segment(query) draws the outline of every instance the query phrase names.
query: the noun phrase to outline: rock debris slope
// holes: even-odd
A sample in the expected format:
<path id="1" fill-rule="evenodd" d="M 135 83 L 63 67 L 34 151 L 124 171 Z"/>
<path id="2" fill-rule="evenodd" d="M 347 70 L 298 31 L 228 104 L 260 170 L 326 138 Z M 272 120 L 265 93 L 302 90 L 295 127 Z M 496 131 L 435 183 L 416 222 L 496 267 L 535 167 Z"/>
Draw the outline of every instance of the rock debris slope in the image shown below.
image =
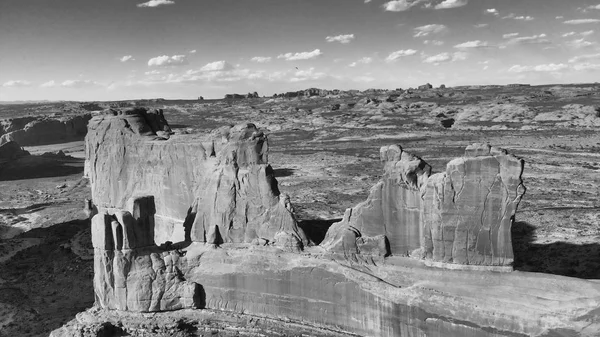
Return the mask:
<path id="1" fill-rule="evenodd" d="M 86 140 L 86 172 L 91 182 L 93 202 L 100 212 L 127 209 L 129 198 L 141 195 L 154 196 L 156 211 L 154 218 L 154 238 L 156 243 L 185 241 L 206 242 L 213 244 L 250 242 L 260 239 L 272 242 L 278 237 L 280 243 L 295 249 L 308 243 L 306 236 L 298 226 L 291 210 L 289 198 L 279 192 L 273 170 L 268 163 L 268 138 L 252 124 L 246 124 L 221 128 L 209 135 L 173 135 L 161 112 L 138 108 L 125 111 L 110 111 L 91 119 Z"/>
<path id="2" fill-rule="evenodd" d="M 431 175 L 431 167 L 421 159 L 404 151 L 396 145 L 381 147 L 381 159 L 385 164 L 383 178 L 371 190 L 367 200 L 346 212 L 342 221 L 333 225 L 328 232 L 322 246 L 331 251 L 347 254 L 361 253 L 361 246 L 366 242 L 378 241 L 377 249 L 364 252 L 368 255 L 410 255 L 424 258 L 429 261 L 464 265 L 509 266 L 514 261 L 510 230 L 518 204 L 525 191 L 521 178 L 524 162 L 502 150 L 483 144 L 475 144 L 467 147 L 464 157 L 449 161 L 445 172 Z"/>

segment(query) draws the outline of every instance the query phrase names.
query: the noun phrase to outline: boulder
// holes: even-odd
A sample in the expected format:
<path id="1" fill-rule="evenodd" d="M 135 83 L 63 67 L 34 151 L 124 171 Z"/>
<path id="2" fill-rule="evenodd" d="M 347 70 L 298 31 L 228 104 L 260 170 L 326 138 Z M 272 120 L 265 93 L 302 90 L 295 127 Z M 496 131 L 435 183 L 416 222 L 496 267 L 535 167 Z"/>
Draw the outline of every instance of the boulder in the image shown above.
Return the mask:
<path id="1" fill-rule="evenodd" d="M 382 241 L 382 235 L 389 243 L 389 253 L 396 255 L 413 256 L 436 262 L 453 264 L 491 266 L 511 266 L 514 259 L 511 238 L 511 228 L 518 205 L 525 189 L 521 178 L 525 162 L 501 150 L 485 144 L 475 144 L 467 147 L 464 157 L 449 161 L 445 172 L 431 175 L 431 167 L 420 158 L 403 151 L 401 147 L 394 145 L 381 147 L 381 159 L 384 163 L 384 176 L 372 189 L 366 201 L 346 211 L 342 221 L 331 226 L 321 246 L 332 252 L 354 252 L 358 246 L 352 242 L 358 239 Z M 388 254 L 382 243 L 371 245 L 378 254 Z M 368 254 L 373 254 L 373 249 L 367 249 Z"/>

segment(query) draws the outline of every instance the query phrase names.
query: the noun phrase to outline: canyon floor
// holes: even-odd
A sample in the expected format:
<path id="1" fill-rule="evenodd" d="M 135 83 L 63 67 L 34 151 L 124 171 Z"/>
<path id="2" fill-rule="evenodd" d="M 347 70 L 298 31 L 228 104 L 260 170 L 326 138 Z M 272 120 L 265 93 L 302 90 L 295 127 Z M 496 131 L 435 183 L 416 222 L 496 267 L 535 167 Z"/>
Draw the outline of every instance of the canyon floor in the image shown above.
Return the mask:
<path id="1" fill-rule="evenodd" d="M 379 160 L 379 147 L 395 143 L 428 162 L 435 172 L 443 171 L 448 160 L 461 156 L 468 144 L 483 142 L 503 148 L 525 160 L 524 183 L 527 189 L 519 208 L 512 231 L 515 254 L 514 270 L 544 273 L 587 279 L 600 279 L 600 126 L 600 85 L 572 86 L 460 88 L 398 94 L 374 91 L 351 95 L 305 98 L 264 98 L 233 100 L 121 102 L 124 106 L 137 104 L 164 110 L 165 117 L 176 133 L 209 132 L 219 126 L 241 123 L 253 123 L 268 134 L 270 148 L 269 161 L 275 171 L 281 191 L 290 195 L 301 227 L 324 234 L 330 225 L 341 218 L 345 210 L 366 199 L 369 189 L 381 178 L 382 166 Z M 93 267 L 89 223 L 82 211 L 84 198 L 90 198 L 89 184 L 83 176 L 84 160 L 83 141 L 25 147 L 33 155 L 0 165 L 0 336 L 46 336 L 94 304 L 92 283 Z M 339 335 L 335 332 L 226 313 L 207 312 L 194 323 L 174 317 L 168 328 L 157 328 L 154 335 L 187 336 L 318 336 Z M 107 103 L 87 104 L 59 102 L 0 106 L 0 118 L 31 114 L 74 113 L 104 108 Z M 44 155 L 61 150 L 66 156 Z"/>

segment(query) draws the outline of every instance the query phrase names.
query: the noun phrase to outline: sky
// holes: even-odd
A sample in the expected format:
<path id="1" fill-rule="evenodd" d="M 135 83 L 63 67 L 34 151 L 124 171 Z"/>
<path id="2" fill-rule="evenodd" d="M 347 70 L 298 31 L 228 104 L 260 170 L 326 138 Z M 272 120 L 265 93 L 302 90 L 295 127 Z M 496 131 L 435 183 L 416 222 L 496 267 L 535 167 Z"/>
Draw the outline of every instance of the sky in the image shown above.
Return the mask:
<path id="1" fill-rule="evenodd" d="M 475 85 L 520 83 L 543 84 L 597 82 L 600 74 L 600 0 L 228 0 L 53 0 L 0 0 L 0 100 L 119 100 L 149 98 L 221 98 L 227 93 L 257 92 L 265 95 L 314 87 L 328 89 L 409 88 L 429 82 L 435 86 Z"/>

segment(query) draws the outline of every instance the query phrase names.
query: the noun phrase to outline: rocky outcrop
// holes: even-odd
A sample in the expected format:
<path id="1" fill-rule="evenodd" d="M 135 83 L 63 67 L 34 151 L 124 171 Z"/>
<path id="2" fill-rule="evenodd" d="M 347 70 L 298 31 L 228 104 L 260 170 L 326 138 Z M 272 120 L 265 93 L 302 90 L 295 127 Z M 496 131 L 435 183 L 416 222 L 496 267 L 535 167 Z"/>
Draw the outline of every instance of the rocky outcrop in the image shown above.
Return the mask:
<path id="1" fill-rule="evenodd" d="M 131 200 L 132 211 L 119 211 L 111 215 L 106 212 L 95 215 L 92 219 L 92 241 L 94 249 L 94 286 L 96 305 L 108 309 L 143 312 L 162 311 L 201 307 L 203 298 L 201 286 L 194 282 L 185 281 L 179 267 L 180 256 L 176 250 L 163 251 L 156 246 L 152 234 L 154 207 L 153 197 L 139 197 Z"/>
<path id="2" fill-rule="evenodd" d="M 87 113 L 79 115 L 56 116 L 24 117 L 7 119 L 0 121 L 0 145 L 11 141 L 15 141 L 23 146 L 31 146 L 48 144 L 71 141 L 83 140 L 87 131 L 87 124 L 91 117 L 91 113 Z"/>
<path id="3" fill-rule="evenodd" d="M 213 244 L 251 242 L 258 239 L 263 239 L 271 243 L 276 243 L 278 235 L 286 240 L 294 239 L 296 248 L 309 244 L 303 231 L 298 227 L 288 198 L 280 196 L 273 170 L 268 163 L 268 138 L 252 124 L 246 124 L 222 128 L 209 135 L 163 135 L 170 130 L 161 112 L 136 109 L 99 115 L 90 121 L 88 135 L 86 139 L 86 173 L 91 183 L 93 201 L 99 212 L 128 209 L 127 203 L 130 198 L 137 195 L 153 195 L 156 205 L 156 212 L 154 216 L 154 239 L 156 243 L 187 241 L 205 242 Z"/>
<path id="4" fill-rule="evenodd" d="M 431 167 L 421 159 L 404 151 L 398 146 L 386 146 L 381 149 L 381 159 L 385 164 L 383 178 L 371 190 L 367 200 L 353 208 L 347 210 L 342 221 L 333 225 L 329 230 L 321 246 L 332 252 L 348 255 L 361 253 L 360 242 L 375 242 L 366 251 L 366 255 L 409 255 L 440 263 L 485 266 L 510 266 L 514 262 L 510 231 L 519 202 L 525 191 L 521 178 L 524 165 L 523 161 L 501 150 L 485 144 L 475 144 L 466 148 L 464 157 L 455 159 L 448 163 L 445 172 L 431 175 Z"/>

